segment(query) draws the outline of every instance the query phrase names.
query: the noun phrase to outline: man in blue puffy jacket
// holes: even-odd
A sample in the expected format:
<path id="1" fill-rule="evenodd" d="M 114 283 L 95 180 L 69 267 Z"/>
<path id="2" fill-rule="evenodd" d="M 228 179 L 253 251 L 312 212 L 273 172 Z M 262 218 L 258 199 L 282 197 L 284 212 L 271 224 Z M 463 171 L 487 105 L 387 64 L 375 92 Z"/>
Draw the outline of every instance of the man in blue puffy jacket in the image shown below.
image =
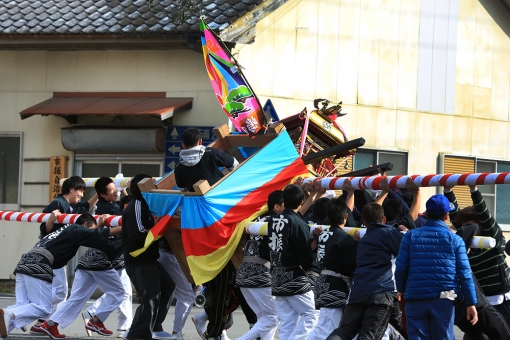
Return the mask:
<path id="1" fill-rule="evenodd" d="M 477 322 L 478 318 L 475 306 L 477 302 L 476 295 L 468 258 L 463 240 L 457 235 L 451 232 L 445 222 L 448 218 L 448 214 L 455 209 L 444 195 L 439 194 L 431 197 L 426 204 L 428 221 L 420 228 L 408 232 L 403 238 L 396 261 L 395 278 L 399 297 L 404 296 L 406 303 L 407 332 L 410 339 L 455 339 L 453 328 L 454 320 L 454 300 L 457 296 L 464 301 L 467 308 L 467 317 L 473 325 Z"/>

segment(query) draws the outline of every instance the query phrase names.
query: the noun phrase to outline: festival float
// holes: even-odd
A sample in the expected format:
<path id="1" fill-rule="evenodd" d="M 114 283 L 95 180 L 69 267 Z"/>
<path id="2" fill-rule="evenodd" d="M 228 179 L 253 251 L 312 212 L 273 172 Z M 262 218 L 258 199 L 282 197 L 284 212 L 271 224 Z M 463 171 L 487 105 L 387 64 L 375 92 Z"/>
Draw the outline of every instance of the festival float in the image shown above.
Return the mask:
<path id="1" fill-rule="evenodd" d="M 305 107 L 301 112 L 280 120 L 274 109 L 268 110 L 262 107 L 234 59 L 223 46 L 202 20 L 200 26 L 204 59 L 207 72 L 218 101 L 237 132 L 231 132 L 227 124 L 214 128 L 216 140 L 207 147 L 217 148 L 236 158 L 241 165 L 212 186 L 205 179 L 194 184 L 194 192 L 182 192 L 177 190 L 173 171 L 155 181 L 147 178 L 138 183 L 143 195 L 151 210 L 161 220 L 148 232 L 145 247 L 132 253 L 135 257 L 142 252 L 153 242 L 162 237 L 166 238 L 189 281 L 198 285 L 213 279 L 231 259 L 236 268 L 242 260 L 243 236 L 249 233 L 263 235 L 268 225 L 252 223 L 254 219 L 267 211 L 266 203 L 268 194 L 293 182 L 299 177 L 305 178 L 304 183 L 311 182 L 314 186 L 332 190 L 341 190 L 344 178 L 350 178 L 354 189 L 379 189 L 379 171 L 391 170 L 393 165 L 389 163 L 375 165 L 369 168 L 349 171 L 345 168 L 348 161 L 365 142 L 363 138 L 350 139 L 336 120 L 342 116 L 342 103 L 333 103 L 325 99 L 316 99 L 310 112 Z M 490 174 L 454 174 L 419 176 L 388 176 L 389 187 L 405 187 L 405 182 L 409 177 L 419 186 L 510 184 L 510 173 Z M 38 222 L 44 222 L 49 214 L 0 211 L 0 220 Z M 481 248 L 494 247 L 492 240 L 478 237 L 471 246 Z M 128 186 L 129 178 L 115 177 L 114 182 L 119 188 Z M 59 223 L 72 223 L 78 215 L 67 215 L 59 216 Z M 107 225 L 121 225 L 121 217 L 109 217 Z M 87 186 L 93 186 L 96 179 L 85 179 Z"/>

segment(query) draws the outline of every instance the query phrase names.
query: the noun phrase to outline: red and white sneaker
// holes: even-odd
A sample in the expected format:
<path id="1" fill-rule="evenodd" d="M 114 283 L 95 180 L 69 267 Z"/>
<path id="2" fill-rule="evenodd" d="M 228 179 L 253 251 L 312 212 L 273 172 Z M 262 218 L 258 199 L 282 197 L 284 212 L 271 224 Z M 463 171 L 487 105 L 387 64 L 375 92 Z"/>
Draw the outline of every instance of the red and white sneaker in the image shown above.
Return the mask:
<path id="1" fill-rule="evenodd" d="M 29 333 L 33 335 L 42 335 L 46 336 L 46 334 L 42 329 L 41 331 L 41 327 L 34 324 L 31 328 L 30 327 Z"/>
<path id="2" fill-rule="evenodd" d="M 107 329 L 101 321 L 94 322 L 92 318 L 87 324 L 86 327 L 86 329 L 97 333 L 104 336 L 109 336 L 113 334 L 113 332 Z"/>
<path id="3" fill-rule="evenodd" d="M 41 331 L 48 335 L 53 339 L 64 339 L 66 336 L 64 334 L 60 334 L 58 330 L 58 323 L 55 323 L 54 326 L 50 326 L 46 321 L 39 327 Z"/>

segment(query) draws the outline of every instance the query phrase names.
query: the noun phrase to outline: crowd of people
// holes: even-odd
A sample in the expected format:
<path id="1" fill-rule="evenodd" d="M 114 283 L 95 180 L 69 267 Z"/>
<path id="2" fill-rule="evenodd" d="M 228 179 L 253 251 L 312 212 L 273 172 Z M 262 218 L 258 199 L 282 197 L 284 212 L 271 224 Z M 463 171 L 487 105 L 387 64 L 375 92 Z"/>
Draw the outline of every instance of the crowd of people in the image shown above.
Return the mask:
<path id="1" fill-rule="evenodd" d="M 118 189 L 109 177 L 101 177 L 95 182 L 96 195 L 86 202 L 81 202 L 86 183 L 76 175 L 63 182 L 62 193 L 43 210 L 51 214 L 47 222 L 40 225 L 40 241 L 22 256 L 14 271 L 16 275 L 16 304 L 0 310 L 0 336 L 5 339 L 13 328 L 25 330 L 33 322 L 29 332 L 55 339 L 66 338 L 59 332 L 81 315 L 87 332 L 108 336 L 115 333 L 104 326 L 104 320 L 118 308 L 117 338 L 129 339 L 184 339 L 182 331 L 199 291 L 206 297 L 204 311 L 191 317 L 201 339 L 228 340 L 227 331 L 233 322 L 232 312 L 240 305 L 251 328 L 238 340 L 305 340 L 454 339 L 454 324 L 463 330 L 465 340 L 510 339 L 510 272 L 505 259 L 506 242 L 500 227 L 488 209 L 481 193 L 476 186 L 470 186 L 473 206 L 459 207 L 452 187 L 444 187 L 444 194 L 436 194 L 426 200 L 426 212 L 419 213 L 422 198 L 420 189 L 409 179 L 404 189 L 392 189 L 384 176 L 380 183 L 381 191 L 354 190 L 349 180 L 345 180 L 340 195 L 298 181 L 268 195 L 266 212 L 257 218 L 257 222 L 267 222 L 268 235 L 249 235 L 244 246 L 244 258 L 237 269 L 231 260 L 214 279 L 196 288 L 187 279 L 168 242 L 163 238 L 134 258 L 130 253 L 143 247 L 148 232 L 157 223 L 137 184 L 150 174 L 137 174 L 130 182 L 130 196 L 123 189 L 118 203 Z M 193 191 L 193 183 L 206 178 L 211 186 L 225 175 L 219 169 L 234 170 L 238 165 L 237 160 L 223 151 L 202 146 L 199 129 L 190 128 L 184 132 L 181 159 L 175 170 L 176 186 L 183 191 Z M 71 294 L 67 299 L 67 277 L 65 266 L 81 246 L 91 247 L 78 259 Z M 490 249 L 470 248 L 471 242 L 476 235 L 495 238 L 496 246 Z M 176 301 L 172 333 L 164 331 L 163 324 L 174 297 Z M 75 224 L 61 225 L 56 220 L 62 213 L 82 213 Z M 122 215 L 122 226 L 113 228 L 102 227 L 108 215 Z M 104 294 L 82 313 L 82 309 L 97 287 Z M 133 316 L 132 305 L 132 285 L 141 303 Z M 358 231 L 351 236 L 346 228 L 365 228 L 363 235 Z M 93 206 L 100 217 L 98 223 L 89 212 Z"/>

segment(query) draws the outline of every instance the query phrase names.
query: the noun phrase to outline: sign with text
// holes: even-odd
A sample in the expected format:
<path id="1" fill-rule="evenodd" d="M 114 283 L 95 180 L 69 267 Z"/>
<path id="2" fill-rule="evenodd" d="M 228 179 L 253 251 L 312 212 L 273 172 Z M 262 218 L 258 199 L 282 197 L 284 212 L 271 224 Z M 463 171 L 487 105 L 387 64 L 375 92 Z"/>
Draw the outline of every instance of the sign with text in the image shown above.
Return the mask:
<path id="1" fill-rule="evenodd" d="M 49 191 L 49 203 L 61 193 L 60 179 L 67 178 L 67 156 L 50 156 L 50 177 L 49 186 L 50 184 Z"/>
<path id="2" fill-rule="evenodd" d="M 206 146 L 213 142 L 216 138 L 213 132 L 214 127 L 210 126 L 169 126 L 166 131 L 165 146 L 165 162 L 164 173 L 169 172 L 174 170 L 176 165 L 179 161 L 179 153 L 182 147 L 182 135 L 185 130 L 190 127 L 195 127 L 201 131 L 202 144 Z"/>

